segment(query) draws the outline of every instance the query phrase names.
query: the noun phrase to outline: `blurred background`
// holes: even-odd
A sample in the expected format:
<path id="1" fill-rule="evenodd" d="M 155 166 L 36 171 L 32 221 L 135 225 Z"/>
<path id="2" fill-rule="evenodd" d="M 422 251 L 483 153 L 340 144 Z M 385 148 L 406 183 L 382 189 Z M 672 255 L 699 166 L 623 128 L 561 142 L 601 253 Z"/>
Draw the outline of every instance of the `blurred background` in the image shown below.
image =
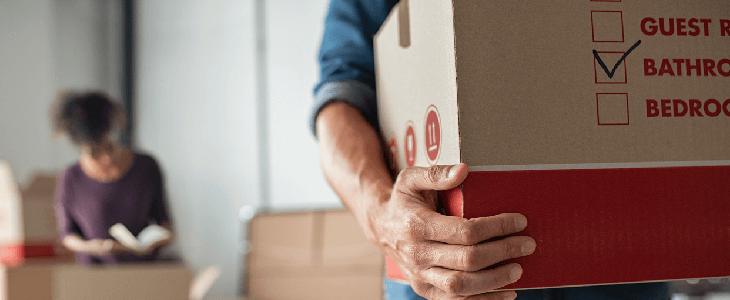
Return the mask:
<path id="1" fill-rule="evenodd" d="M 161 165 L 165 180 L 169 207 L 177 234 L 176 242 L 169 250 L 180 256 L 194 272 L 215 264 L 220 268 L 220 275 L 209 294 L 229 296 L 240 295 L 246 287 L 246 220 L 255 212 L 328 210 L 342 208 L 339 201 L 326 183 L 319 167 L 316 142 L 309 129 L 309 117 L 312 100 L 311 90 L 318 78 L 316 59 L 328 0 L 160 0 L 148 1 L 114 0 L 0 0 L 0 159 L 9 163 L 19 185 L 27 185 L 35 172 L 57 172 L 73 164 L 78 159 L 78 151 L 65 139 L 54 139 L 48 119 L 49 107 L 57 92 L 64 89 L 103 90 L 124 104 L 129 116 L 127 141 L 137 150 L 154 155 Z M 677 299 L 728 299 L 729 280 L 717 279 L 712 281 L 677 282 Z M 314 214 L 301 217 L 339 224 L 335 217 Z M 378 253 L 367 263 L 373 266 L 383 266 Z M 317 238 L 326 246 L 329 223 L 324 223 L 325 238 Z M 299 225 L 279 229 L 279 235 L 294 234 L 288 230 Z M 342 249 L 354 249 L 340 245 L 335 249 L 342 262 Z M 328 262 L 327 251 L 320 251 L 320 261 Z M 358 232 L 357 226 L 347 222 L 349 232 Z M 358 240 L 351 243 L 359 247 L 363 242 Z"/>
<path id="2" fill-rule="evenodd" d="M 309 129 L 309 114 L 312 103 L 311 91 L 317 79 L 316 54 L 321 36 L 328 0 L 194 0 L 184 1 L 162 0 L 148 1 L 116 0 L 0 0 L 0 159 L 9 162 L 20 185 L 26 184 L 34 172 L 41 170 L 59 171 L 77 161 L 78 152 L 67 140 L 53 139 L 47 115 L 56 92 L 61 89 L 98 89 L 123 102 L 130 116 L 131 141 L 135 149 L 152 154 L 160 163 L 166 180 L 169 206 L 177 233 L 177 243 L 173 247 L 194 269 L 216 264 L 221 267 L 221 276 L 213 287 L 212 294 L 234 295 L 240 293 L 242 260 L 239 210 L 246 205 L 276 209 L 327 208 L 340 207 L 339 201 L 327 185 L 319 168 L 316 143 Z"/>

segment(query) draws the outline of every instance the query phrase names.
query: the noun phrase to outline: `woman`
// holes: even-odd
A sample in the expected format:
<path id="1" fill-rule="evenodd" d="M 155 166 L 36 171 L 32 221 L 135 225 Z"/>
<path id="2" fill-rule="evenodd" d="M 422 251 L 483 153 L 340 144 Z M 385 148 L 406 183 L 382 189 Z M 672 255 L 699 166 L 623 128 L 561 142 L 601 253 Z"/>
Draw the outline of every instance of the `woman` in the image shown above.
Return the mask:
<path id="1" fill-rule="evenodd" d="M 159 249 L 170 242 L 170 238 L 163 239 L 144 249 L 134 249 L 123 246 L 109 235 L 109 228 L 117 223 L 123 224 L 135 237 L 152 222 L 171 230 L 165 203 L 165 195 L 160 169 L 152 157 L 134 152 L 120 143 L 119 138 L 126 119 L 123 109 L 105 94 L 98 92 L 83 93 L 68 93 L 60 97 L 53 111 L 53 127 L 56 134 L 65 134 L 81 152 L 77 162 L 63 171 L 60 176 L 56 193 L 56 213 L 62 244 L 74 252 L 80 264 L 113 264 L 117 263 L 154 260 Z"/>

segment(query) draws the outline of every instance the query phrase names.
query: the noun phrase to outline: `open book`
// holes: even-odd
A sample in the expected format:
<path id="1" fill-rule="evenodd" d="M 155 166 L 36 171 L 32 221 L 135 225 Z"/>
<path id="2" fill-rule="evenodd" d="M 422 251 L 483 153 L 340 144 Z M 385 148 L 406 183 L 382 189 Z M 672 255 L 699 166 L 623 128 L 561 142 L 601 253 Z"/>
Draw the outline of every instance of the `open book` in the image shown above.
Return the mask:
<path id="1" fill-rule="evenodd" d="M 148 226 L 141 231 L 136 238 L 122 223 L 117 223 L 110 228 L 109 231 L 110 235 L 124 246 L 140 251 L 145 251 L 152 250 L 148 248 L 158 241 L 170 238 L 170 231 L 161 226 L 154 224 Z"/>

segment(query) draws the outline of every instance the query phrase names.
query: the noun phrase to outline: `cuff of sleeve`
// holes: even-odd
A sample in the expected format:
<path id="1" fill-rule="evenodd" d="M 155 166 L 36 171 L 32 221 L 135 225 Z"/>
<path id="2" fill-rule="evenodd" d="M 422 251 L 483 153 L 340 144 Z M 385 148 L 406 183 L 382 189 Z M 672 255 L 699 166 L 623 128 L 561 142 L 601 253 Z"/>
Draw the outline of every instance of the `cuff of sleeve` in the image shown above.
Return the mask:
<path id="1" fill-rule="evenodd" d="M 315 94 L 315 103 L 310 120 L 310 127 L 316 138 L 316 121 L 319 113 L 326 105 L 336 102 L 344 102 L 349 104 L 358 109 L 373 127 L 379 132 L 377 107 L 375 91 L 367 85 L 357 81 L 349 81 L 330 82 L 322 84 Z"/>

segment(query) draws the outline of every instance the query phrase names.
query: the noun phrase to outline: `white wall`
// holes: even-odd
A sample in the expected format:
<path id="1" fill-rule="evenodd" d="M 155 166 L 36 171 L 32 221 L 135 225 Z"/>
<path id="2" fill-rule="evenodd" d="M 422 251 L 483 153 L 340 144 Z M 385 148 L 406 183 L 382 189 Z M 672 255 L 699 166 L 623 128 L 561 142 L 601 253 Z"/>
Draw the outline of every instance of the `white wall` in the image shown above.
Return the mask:
<path id="1" fill-rule="evenodd" d="M 36 0 L 34 1 L 0 1 L 0 159 L 7 160 L 14 169 L 16 178 L 21 179 L 27 178 L 33 169 L 45 168 L 51 165 L 52 153 L 47 149 L 51 146 L 49 124 L 45 118 L 48 106 L 53 94 L 53 84 L 52 41 L 53 7 L 48 0 Z"/>
<path id="2" fill-rule="evenodd" d="M 122 46 L 123 38 L 122 11 L 121 0 L 107 1 L 85 0 L 66 0 L 62 1 L 53 1 L 55 25 L 52 32 L 53 49 L 54 79 L 56 89 L 75 89 L 79 90 L 96 89 L 105 91 L 113 98 L 121 102 L 123 51 Z M 75 162 L 79 152 L 71 145 L 67 139 L 55 140 L 52 147 L 54 150 L 52 160 L 56 169 L 62 169 Z"/>
<path id="3" fill-rule="evenodd" d="M 121 83 L 113 80 L 121 70 L 119 58 L 107 45 L 118 43 L 119 35 L 114 35 L 115 30 L 120 28 L 118 21 L 118 1 L 70 0 L 63 1 L 41 0 L 24 1 L 18 0 L 2 0 L 0 4 L 0 159 L 9 161 L 19 182 L 26 183 L 35 170 L 59 170 L 73 163 L 78 155 L 75 149 L 65 140 L 53 140 L 51 133 L 48 111 L 56 91 L 63 88 L 101 89 L 110 91 L 115 97 Z"/>
<path id="4" fill-rule="evenodd" d="M 166 177 L 168 196 L 181 254 L 197 270 L 215 264 L 222 268 L 221 276 L 211 293 L 232 295 L 238 293 L 241 283 L 239 276 L 242 260 L 238 247 L 241 233 L 238 224 L 238 211 L 243 205 L 257 203 L 259 196 L 258 179 L 256 115 L 255 108 L 253 6 L 252 1 L 224 0 L 217 1 L 201 0 L 187 1 L 168 0 L 164 1 L 139 1 L 137 11 L 136 137 L 137 147 L 158 157 Z"/>
<path id="5" fill-rule="evenodd" d="M 319 166 L 317 144 L 309 127 L 309 119 L 313 101 L 312 90 L 318 79 L 317 53 L 321 39 L 328 0 L 267 0 L 266 5 L 266 28 L 268 65 L 269 125 L 268 131 L 270 142 L 271 205 L 275 208 L 304 207 L 341 207 L 340 201 L 327 184 Z"/>
<path id="6" fill-rule="evenodd" d="M 136 136 L 139 148 L 149 151 L 160 160 L 165 172 L 170 205 L 179 235 L 179 247 L 185 259 L 197 270 L 212 264 L 222 266 L 222 276 L 214 286 L 213 294 L 237 294 L 242 283 L 238 272 L 242 265 L 242 258 L 237 245 L 241 235 L 237 213 L 243 205 L 259 205 L 262 180 L 257 142 L 262 138 L 257 134 L 262 131 L 268 136 L 269 162 L 262 165 L 268 170 L 270 205 L 275 210 L 340 207 L 339 201 L 327 185 L 318 164 L 317 145 L 308 127 L 309 112 L 312 106 L 312 88 L 317 80 L 316 53 L 320 41 L 327 0 L 265 0 L 265 50 L 266 78 L 256 77 L 257 53 L 254 1 L 216 0 L 173 1 L 138 1 Z M 268 99 L 263 99 L 268 110 L 266 128 L 259 132 L 257 110 L 257 89 L 260 85 L 267 88 Z"/>

